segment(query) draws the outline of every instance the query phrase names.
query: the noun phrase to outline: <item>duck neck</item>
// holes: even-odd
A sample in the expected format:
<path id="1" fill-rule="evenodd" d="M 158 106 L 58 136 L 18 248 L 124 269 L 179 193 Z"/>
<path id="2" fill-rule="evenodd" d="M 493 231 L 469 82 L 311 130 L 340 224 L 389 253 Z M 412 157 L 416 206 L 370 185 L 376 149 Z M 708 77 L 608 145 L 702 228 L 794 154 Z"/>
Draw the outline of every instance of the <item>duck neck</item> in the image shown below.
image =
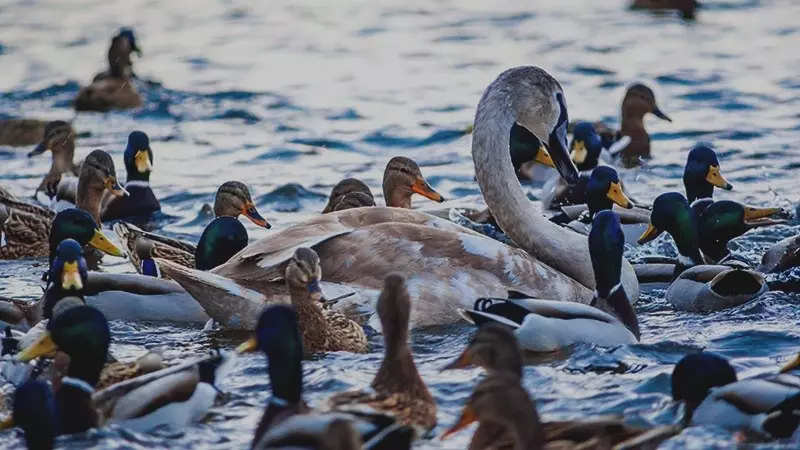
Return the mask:
<path id="1" fill-rule="evenodd" d="M 59 175 L 65 173 L 76 173 L 76 168 L 73 161 L 74 155 L 74 143 L 71 144 L 67 143 L 61 148 L 61 150 L 53 154 L 51 167 L 49 173 L 52 175 Z"/>
<path id="2" fill-rule="evenodd" d="M 411 209 L 412 204 L 411 193 L 399 188 L 395 185 L 391 183 L 387 185 L 384 185 L 383 190 L 387 206 L 400 208 Z"/>
<path id="3" fill-rule="evenodd" d="M 597 291 L 592 302 L 592 306 L 601 306 L 604 302 L 605 306 L 600 309 L 610 309 L 613 314 L 624 324 L 639 341 L 640 337 L 640 330 L 637 315 L 628 298 L 622 286 L 618 284 L 605 293 Z"/>
<path id="4" fill-rule="evenodd" d="M 299 404 L 302 400 L 303 375 L 302 368 L 302 355 L 295 352 L 284 352 L 280 353 L 276 352 L 276 354 L 269 354 L 268 372 L 273 396 L 270 403 L 276 406 L 289 406 Z"/>
<path id="5" fill-rule="evenodd" d="M 413 359 L 411 350 L 408 345 L 408 333 L 404 330 L 398 330 L 384 329 L 385 335 L 385 349 L 383 361 L 371 385 L 377 392 L 404 392 L 415 398 L 423 398 L 433 402 L 432 397 L 420 376 Z"/>
<path id="6" fill-rule="evenodd" d="M 534 257 L 590 288 L 594 287 L 590 260 L 584 239 L 578 234 L 565 230 L 546 219 L 535 209 L 517 181 L 509 152 L 510 130 L 519 115 L 525 112 L 524 105 L 519 104 L 517 98 L 529 98 L 530 94 L 522 92 L 523 87 L 503 79 L 496 81 L 485 91 L 477 109 L 474 124 L 472 152 L 477 180 L 486 203 L 498 224 L 514 242 Z M 547 137 L 547 130 L 543 128 L 533 131 Z M 566 255 L 573 255 L 573 261 L 567 260 Z"/>
<path id="7" fill-rule="evenodd" d="M 704 180 L 700 181 L 688 180 L 685 177 L 684 182 L 688 203 L 692 203 L 699 199 L 712 199 L 713 197 L 714 186 Z"/>
<path id="8" fill-rule="evenodd" d="M 92 403 L 92 394 L 93 390 L 88 389 L 93 387 L 84 385 L 85 381 L 75 379 L 72 375 L 68 375 L 69 378 L 65 377 L 62 381 L 61 386 L 56 393 L 55 401 L 58 406 L 56 409 L 58 415 L 57 419 L 59 426 L 59 432 L 62 434 L 70 434 L 81 433 L 99 425 L 98 414 Z"/>
<path id="9" fill-rule="evenodd" d="M 677 230 L 671 234 L 678 250 L 678 263 L 676 266 L 676 276 L 685 270 L 696 265 L 702 265 L 704 262 L 698 246 L 697 231 L 694 218 L 687 222 L 691 222 L 683 225 Z"/>
<path id="10" fill-rule="evenodd" d="M 510 431 L 514 436 L 515 450 L 538 450 L 543 448 L 544 437 L 539 417 L 534 404 L 521 387 L 520 391 L 519 401 L 504 405 L 503 410 L 494 416 L 496 423 L 503 425 L 505 429 Z"/>
<path id="11" fill-rule="evenodd" d="M 310 352 L 325 350 L 319 346 L 327 342 L 330 334 L 328 324 L 321 307 L 310 296 L 307 290 L 303 287 L 290 285 L 289 287 L 291 302 L 296 311 L 299 320 L 304 350 Z"/>
<path id="12" fill-rule="evenodd" d="M 76 207 L 85 211 L 91 214 L 97 224 L 102 224 L 100 210 L 100 206 L 106 189 L 102 185 L 98 186 L 85 180 L 85 176 L 79 176 L 78 187 L 76 197 Z"/>
<path id="13" fill-rule="evenodd" d="M 627 108 L 623 104 L 621 115 L 620 131 L 624 136 L 638 135 L 642 134 L 647 135 L 644 124 L 644 114 L 639 110 L 632 108 Z"/>

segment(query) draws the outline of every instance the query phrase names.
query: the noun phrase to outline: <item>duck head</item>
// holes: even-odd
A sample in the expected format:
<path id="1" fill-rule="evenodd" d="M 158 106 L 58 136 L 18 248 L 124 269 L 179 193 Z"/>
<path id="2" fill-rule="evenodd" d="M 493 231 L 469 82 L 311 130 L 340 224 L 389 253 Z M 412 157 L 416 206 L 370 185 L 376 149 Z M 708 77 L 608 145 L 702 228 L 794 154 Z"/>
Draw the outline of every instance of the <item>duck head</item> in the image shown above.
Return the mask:
<path id="1" fill-rule="evenodd" d="M 55 400 L 52 389 L 46 382 L 39 380 L 28 380 L 14 391 L 12 409 L 13 425 L 19 426 L 23 430 L 26 443 L 28 449 L 55 449 L 55 437 L 58 433 L 56 429 L 56 413 Z"/>
<path id="2" fill-rule="evenodd" d="M 683 419 L 684 427 L 690 423 L 695 410 L 704 400 L 712 388 L 728 385 L 737 381 L 736 372 L 726 359 L 712 353 L 702 352 L 685 356 L 675 367 L 671 376 L 671 388 L 673 401 L 685 401 L 685 415 Z"/>
<path id="3" fill-rule="evenodd" d="M 53 157 L 54 161 L 58 158 L 62 159 L 68 157 L 68 161 L 71 165 L 75 149 L 75 143 L 77 136 L 73 128 L 70 123 L 61 120 L 48 122 L 44 130 L 43 138 L 32 151 L 28 153 L 28 157 L 39 155 L 49 150 L 53 152 Z"/>
<path id="4" fill-rule="evenodd" d="M 268 360 L 268 370 L 274 397 L 290 404 L 301 402 L 303 380 L 302 365 L 303 347 L 296 314 L 292 307 L 285 305 L 275 305 L 265 308 L 260 317 L 253 337 L 239 346 L 236 350 L 239 354 L 259 350 L 264 352 Z"/>
<path id="5" fill-rule="evenodd" d="M 676 268 L 676 275 L 689 267 L 702 264 L 703 260 L 699 250 L 698 241 L 698 235 L 695 218 L 692 213 L 688 202 L 682 194 L 675 192 L 660 194 L 654 201 L 649 224 L 646 230 L 638 240 L 640 245 L 651 241 L 665 231 L 671 235 L 676 245 L 679 255 L 679 262 Z"/>
<path id="6" fill-rule="evenodd" d="M 222 216 L 216 218 L 206 227 L 201 236 L 195 251 L 195 262 L 197 270 L 210 270 L 226 262 L 234 255 L 246 247 L 248 243 L 248 234 L 243 224 L 234 217 Z"/>
<path id="7" fill-rule="evenodd" d="M 418 194 L 437 202 L 443 202 L 444 198 L 429 185 L 416 162 L 409 158 L 397 156 L 393 158 L 388 162 L 384 172 L 383 183 L 383 191 L 387 206 L 411 209 L 411 198 L 413 194 Z"/>
<path id="8" fill-rule="evenodd" d="M 74 239 L 80 246 L 84 246 L 88 245 L 107 254 L 119 257 L 123 257 L 124 253 L 109 240 L 89 213 L 81 209 L 74 208 L 70 208 L 62 211 L 57 214 L 51 226 L 49 239 L 50 255 L 50 261 L 51 265 L 56 253 L 57 247 L 66 239 Z"/>
<path id="9" fill-rule="evenodd" d="M 66 376 L 82 381 L 93 387 L 97 383 L 101 371 L 106 361 L 111 338 L 108 324 L 102 313 L 90 306 L 78 306 L 69 309 L 54 317 L 47 325 L 47 332 L 30 346 L 17 355 L 17 359 L 24 362 L 60 351 L 71 357 Z"/>
<path id="10" fill-rule="evenodd" d="M 309 248 L 302 247 L 297 249 L 287 265 L 285 273 L 286 282 L 290 290 L 305 293 L 312 301 L 325 302 L 324 294 L 320 285 L 322 274 L 319 257 L 315 251 Z"/>
<path id="11" fill-rule="evenodd" d="M 351 192 L 341 197 L 340 199 L 333 208 L 333 211 L 338 211 L 357 208 L 376 206 L 374 199 L 370 194 L 362 192 Z"/>
<path id="12" fill-rule="evenodd" d="M 460 369 L 475 366 L 481 367 L 490 372 L 504 372 L 515 373 L 522 377 L 522 353 L 515 335 L 509 328 L 497 323 L 487 323 L 479 328 L 475 335 L 470 340 L 467 347 L 457 359 L 445 366 L 442 370 Z"/>
<path id="13" fill-rule="evenodd" d="M 622 103 L 622 116 L 623 120 L 628 119 L 641 120 L 646 114 L 650 113 L 665 121 L 672 122 L 671 118 L 661 111 L 656 102 L 655 96 L 651 88 L 641 83 L 633 83 L 627 90 Z"/>
<path id="14" fill-rule="evenodd" d="M 578 122 L 573 129 L 573 138 L 570 147 L 570 155 L 572 159 L 579 171 L 584 171 L 593 169 L 598 166 L 600 156 L 603 149 L 602 141 L 600 136 L 595 129 L 593 124 L 589 122 Z"/>
<path id="15" fill-rule="evenodd" d="M 127 181 L 148 181 L 153 168 L 153 154 L 150 145 L 149 137 L 144 132 L 136 130 L 129 134 L 127 144 L 123 156 L 127 174 Z"/>
<path id="16" fill-rule="evenodd" d="M 733 201 L 723 200 L 721 201 L 713 202 L 702 211 L 697 219 L 697 224 L 700 247 L 704 255 L 716 261 L 720 260 L 729 254 L 727 247 L 729 241 L 742 235 L 749 230 L 759 225 L 761 220 L 778 214 L 782 214 L 783 210 L 779 208 L 765 208 L 747 207 Z"/>
<path id="17" fill-rule="evenodd" d="M 515 123 L 512 127 L 510 133 L 510 153 L 515 172 L 519 173 L 525 163 L 532 161 L 543 165 L 547 167 L 555 168 L 555 165 L 545 145 L 532 133 L 525 128 Z"/>
<path id="18" fill-rule="evenodd" d="M 214 213 L 216 217 L 220 217 L 225 216 L 237 218 L 241 215 L 243 215 L 256 225 L 269 229 L 271 226 L 268 222 L 257 210 L 253 201 L 248 187 L 243 183 L 236 181 L 229 181 L 222 184 L 216 192 L 214 207 Z"/>
<path id="19" fill-rule="evenodd" d="M 96 149 L 89 154 L 85 159 L 81 167 L 78 184 L 78 190 L 76 200 L 79 203 L 89 201 L 99 201 L 98 196 L 102 197 L 103 191 L 107 191 L 117 197 L 126 196 L 130 194 L 122 187 L 118 181 L 113 160 L 108 153 L 100 149 Z"/>
<path id="20" fill-rule="evenodd" d="M 323 214 L 332 212 L 334 209 L 343 198 L 345 196 L 351 193 L 361 193 L 367 196 L 372 201 L 372 205 L 375 205 L 373 194 L 367 185 L 360 180 L 353 178 L 348 178 L 341 181 L 334 186 L 332 190 L 327 204 L 322 212 Z"/>
<path id="21" fill-rule="evenodd" d="M 585 189 L 586 201 L 591 216 L 602 210 L 610 210 L 614 204 L 629 209 L 633 208 L 633 204 L 623 191 L 617 171 L 611 167 L 605 166 L 600 166 L 595 168 L 592 172 Z"/>
<path id="22" fill-rule="evenodd" d="M 141 57 L 142 52 L 137 43 L 133 29 L 128 27 L 122 27 L 119 31 L 115 38 L 120 38 L 128 43 L 127 45 L 131 52 L 135 52 Z"/>
<path id="23" fill-rule="evenodd" d="M 698 199 L 707 198 L 712 198 L 714 187 L 729 190 L 734 188 L 724 177 L 721 172 L 720 165 L 716 152 L 708 146 L 700 145 L 693 148 L 688 155 L 683 177 L 684 185 L 689 202 L 693 202 Z"/>
<path id="24" fill-rule="evenodd" d="M 88 268 L 82 253 L 81 245 L 76 241 L 72 239 L 66 239 L 58 245 L 55 253 L 55 257 L 51 265 L 50 272 L 50 279 L 56 287 L 66 292 L 70 292 L 76 295 L 81 294 L 87 282 L 88 276 Z"/>

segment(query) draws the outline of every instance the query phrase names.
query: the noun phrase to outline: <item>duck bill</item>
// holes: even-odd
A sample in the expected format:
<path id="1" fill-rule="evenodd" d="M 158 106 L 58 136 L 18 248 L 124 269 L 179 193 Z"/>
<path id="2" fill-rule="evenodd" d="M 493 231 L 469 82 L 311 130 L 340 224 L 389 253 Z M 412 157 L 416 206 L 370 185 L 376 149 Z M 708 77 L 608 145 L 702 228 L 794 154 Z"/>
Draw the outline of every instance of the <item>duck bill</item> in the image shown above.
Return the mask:
<path id="1" fill-rule="evenodd" d="M 633 208 L 633 204 L 629 198 L 625 195 L 619 182 L 612 182 L 609 187 L 607 194 L 607 198 L 622 208 L 631 209 Z"/>
<path id="2" fill-rule="evenodd" d="M 9 416 L 4 419 L 4 420 L 0 421 L 0 430 L 7 430 L 12 428 L 16 425 L 13 419 L 13 416 L 9 415 Z"/>
<path id="3" fill-rule="evenodd" d="M 785 373 L 800 368 L 800 354 L 798 354 L 794 359 L 785 365 L 780 369 L 780 373 Z"/>
<path id="4" fill-rule="evenodd" d="M 784 212 L 781 208 L 766 208 L 748 207 L 744 207 L 744 218 L 745 222 L 755 221 L 761 219 L 768 218 Z"/>
<path id="5" fill-rule="evenodd" d="M 668 116 L 663 112 L 662 112 L 658 106 L 654 106 L 652 113 L 657 117 L 663 120 L 670 122 L 672 122 L 671 118 Z"/>
<path id="6" fill-rule="evenodd" d="M 641 245 L 649 242 L 653 240 L 659 236 L 663 231 L 658 229 L 651 224 L 648 224 L 648 226 L 644 233 L 639 237 L 638 242 Z"/>
<path id="7" fill-rule="evenodd" d="M 719 188 L 727 190 L 732 190 L 733 186 L 725 179 L 721 173 L 719 166 L 713 165 L 709 167 L 706 177 L 706 181 L 712 185 Z"/>
<path id="8" fill-rule="evenodd" d="M 412 192 L 419 194 L 427 198 L 440 203 L 444 201 L 444 198 L 430 186 L 424 178 L 418 177 L 415 181 L 411 188 Z"/>
<path id="9" fill-rule="evenodd" d="M 441 436 L 441 440 L 444 440 L 451 435 L 457 432 L 462 430 L 471 424 L 477 421 L 477 416 L 471 406 L 467 405 L 462 412 L 461 416 L 456 423 L 451 427 Z"/>
<path id="10" fill-rule="evenodd" d="M 270 229 L 272 225 L 258 212 L 255 206 L 252 202 L 248 202 L 244 207 L 241 213 L 246 217 L 253 223 L 258 226 L 265 227 L 263 228 Z"/>
<path id="11" fill-rule="evenodd" d="M 255 351 L 257 348 L 257 340 L 255 336 L 253 336 L 243 343 L 236 347 L 235 352 L 241 354 Z"/>
<path id="12" fill-rule="evenodd" d="M 30 157 L 36 156 L 42 154 L 48 150 L 49 150 L 49 144 L 48 140 L 43 140 L 30 152 L 29 152 L 27 156 Z"/>
<path id="13" fill-rule="evenodd" d="M 104 235 L 100 229 L 95 229 L 92 238 L 89 240 L 88 244 L 94 248 L 112 256 L 122 257 L 126 255 L 117 247 Z"/>
<path id="14" fill-rule="evenodd" d="M 571 158 L 567 145 L 566 133 L 567 127 L 567 123 L 563 123 L 554 129 L 550 135 L 548 144 L 548 150 L 555 167 L 559 174 L 569 185 L 573 186 L 577 184 L 579 179 L 579 174 L 577 169 Z"/>
<path id="15" fill-rule="evenodd" d="M 79 269 L 78 262 L 76 261 L 64 263 L 61 278 L 61 286 L 63 290 L 68 290 L 72 289 L 76 291 L 79 291 L 83 289 L 83 283 Z"/>
<path id="16" fill-rule="evenodd" d="M 450 363 L 443 367 L 440 371 L 444 371 L 458 369 L 466 368 L 472 366 L 473 362 L 467 348 L 460 356 Z"/>
<path id="17" fill-rule="evenodd" d="M 325 303 L 327 302 L 323 291 L 320 285 L 319 280 L 315 279 L 310 282 L 307 287 L 308 292 L 310 297 L 313 301 Z"/>
<path id="18" fill-rule="evenodd" d="M 105 181 L 105 187 L 113 196 L 119 197 L 128 196 L 129 192 L 125 188 L 119 184 L 118 180 L 113 176 L 108 176 Z"/>
<path id="19" fill-rule="evenodd" d="M 544 145 L 540 145 L 535 158 L 534 157 L 534 161 L 547 167 L 554 168 L 556 167 L 547 149 Z"/>
<path id="20" fill-rule="evenodd" d="M 58 350 L 58 347 L 52 339 L 50 333 L 46 333 L 36 341 L 17 355 L 17 360 L 23 362 L 27 362 L 42 356 L 48 355 Z"/>
<path id="21" fill-rule="evenodd" d="M 145 173 L 152 172 L 153 168 L 152 164 L 150 160 L 149 153 L 147 149 L 137 151 L 134 157 L 134 160 L 136 168 L 139 173 Z"/>
<path id="22" fill-rule="evenodd" d="M 581 164 L 585 162 L 585 161 L 588 156 L 588 151 L 584 141 L 574 141 L 570 155 L 573 162 L 577 164 Z"/>

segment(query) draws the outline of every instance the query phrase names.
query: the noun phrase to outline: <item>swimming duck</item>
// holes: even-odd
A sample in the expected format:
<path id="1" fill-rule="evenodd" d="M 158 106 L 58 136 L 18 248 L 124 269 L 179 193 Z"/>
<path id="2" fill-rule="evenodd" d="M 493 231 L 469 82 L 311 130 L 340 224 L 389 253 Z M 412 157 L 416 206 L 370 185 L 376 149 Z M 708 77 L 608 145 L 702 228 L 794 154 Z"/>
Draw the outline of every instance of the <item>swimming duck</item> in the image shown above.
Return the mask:
<path id="1" fill-rule="evenodd" d="M 795 235 L 782 240 L 770 247 L 764 254 L 757 270 L 762 273 L 778 273 L 800 265 L 800 239 L 800 235 Z"/>
<path id="2" fill-rule="evenodd" d="M 338 203 L 347 195 L 353 193 L 360 193 L 369 197 L 372 201 L 372 205 L 367 206 L 374 206 L 375 204 L 373 195 L 369 187 L 364 183 L 362 181 L 355 178 L 346 178 L 335 185 L 332 190 L 327 203 L 322 212 L 322 214 L 333 212 Z"/>
<path id="3" fill-rule="evenodd" d="M 705 312 L 718 310 L 739 305 L 759 296 L 768 290 L 763 275 L 748 268 L 734 267 L 723 265 L 704 265 L 705 261 L 700 251 L 697 222 L 685 197 L 681 193 L 672 192 L 659 195 L 654 202 L 649 225 L 638 241 L 641 245 L 651 241 L 664 231 L 668 232 L 672 237 L 678 250 L 678 262 L 674 267 L 673 280 L 666 292 L 666 298 L 676 310 L 686 311 Z"/>
<path id="4" fill-rule="evenodd" d="M 631 142 L 629 137 L 624 136 L 605 149 L 603 140 L 596 130 L 593 123 L 587 122 L 577 122 L 572 129 L 573 139 L 570 144 L 570 155 L 572 159 L 579 171 L 583 172 L 591 170 L 605 162 L 610 162 L 615 155 Z"/>
<path id="5" fill-rule="evenodd" d="M 0 119 L 0 146 L 20 147 L 33 145 L 40 141 L 45 133 L 46 121 L 31 119 L 9 118 L 7 119 Z"/>
<path id="6" fill-rule="evenodd" d="M 635 10 L 647 10 L 656 12 L 675 11 L 679 12 L 682 18 L 688 20 L 694 19 L 696 14 L 696 10 L 699 6 L 699 2 L 696 0 L 633 0 L 630 9 Z"/>
<path id="7" fill-rule="evenodd" d="M 134 51 L 140 58 L 142 54 L 141 50 L 138 46 L 133 29 L 124 27 L 119 30 L 118 34 L 113 37 L 108 52 L 108 57 L 109 69 L 99 73 L 94 77 L 93 82 L 99 81 L 110 77 L 127 78 L 134 78 L 135 74 L 133 73 L 131 55 Z"/>
<path id="8" fill-rule="evenodd" d="M 80 168 L 73 162 L 77 135 L 71 124 L 64 121 L 51 121 L 45 127 L 43 137 L 32 151 L 28 153 L 29 158 L 38 155 L 50 150 L 52 154 L 52 163 L 49 171 L 34 193 L 34 197 L 41 191 L 45 192 L 49 197 L 53 197 L 63 174 L 68 173 L 78 176 Z"/>
<path id="9" fill-rule="evenodd" d="M 191 271 L 173 264 L 160 267 L 196 298 L 205 297 L 204 304 L 240 305 L 237 309 L 244 311 L 261 301 L 286 301 L 289 293 L 278 282 L 289 259 L 298 247 L 309 247 L 317 252 L 325 279 L 323 286 L 329 295 L 354 294 L 337 302 L 332 308 L 379 328 L 373 305 L 386 275 L 394 270 L 405 274 L 416 295 L 410 319 L 413 327 L 449 323 L 459 320 L 457 308 L 471 308 L 473 302 L 465 299 L 506 295 L 508 290 L 518 290 L 540 297 L 590 303 L 595 284 L 585 238 L 550 222 L 537 213 L 517 181 L 508 151 L 508 131 L 515 122 L 519 122 L 538 136 L 549 137 L 551 157 L 562 175 L 577 183 L 578 173 L 568 156 L 566 139 L 567 115 L 564 95 L 555 79 L 539 68 L 520 67 L 503 72 L 487 89 L 478 107 L 473 135 L 473 157 L 478 181 L 486 201 L 500 225 L 520 248 L 513 248 L 448 221 L 414 210 L 379 207 L 350 209 L 318 216 L 275 233 L 267 238 L 251 244 L 227 263 L 208 272 Z M 638 299 L 638 287 L 632 267 L 624 260 L 622 282 L 631 300 Z"/>
<path id="10" fill-rule="evenodd" d="M 116 197 L 120 197 L 129 195 L 126 189 L 121 186 L 117 178 L 115 165 L 110 155 L 103 150 L 97 149 L 88 154 L 82 163 L 76 184 L 67 180 L 62 180 L 59 184 L 59 189 L 66 185 L 75 186 L 74 205 L 66 198 L 56 198 L 55 208 L 57 211 L 70 207 L 75 207 L 89 212 L 98 224 L 102 223 L 101 212 L 106 192 Z"/>
<path id="11" fill-rule="evenodd" d="M 113 227 L 132 264 L 141 274 L 142 268 L 142 263 L 136 250 L 137 242 L 143 238 L 153 242 L 152 256 L 176 262 L 187 267 L 195 267 L 194 257 L 197 247 L 193 244 L 153 233 L 147 232 L 131 224 L 123 222 L 116 222 Z M 215 196 L 214 211 L 215 217 L 230 217 L 237 218 L 242 214 L 255 224 L 270 229 L 271 225 L 263 218 L 254 205 L 249 189 L 245 184 L 237 181 L 229 181 L 222 184 L 218 189 Z"/>
<path id="12" fill-rule="evenodd" d="M 328 421 L 343 418 L 356 423 L 363 442 L 371 439 L 394 425 L 394 420 L 390 417 L 378 414 L 368 415 L 365 411 L 348 413 L 339 412 L 326 414 L 313 411 L 303 398 L 303 379 L 302 360 L 304 351 L 303 342 L 298 324 L 298 318 L 292 307 L 285 305 L 273 305 L 265 308 L 260 315 L 254 337 L 237 347 L 237 354 L 260 350 L 265 353 L 269 363 L 267 367 L 272 394 L 254 434 L 251 448 L 256 449 L 268 447 L 267 443 L 278 436 L 278 427 L 295 417 L 307 416 L 325 425 L 325 417 Z"/>
<path id="13" fill-rule="evenodd" d="M 140 53 L 132 30 L 123 28 L 113 39 L 108 53 L 109 69 L 95 76 L 91 84 L 81 89 L 72 103 L 75 111 L 97 111 L 104 112 L 114 109 L 128 109 L 142 107 L 143 101 L 133 83 L 132 65 L 129 54 L 134 51 Z"/>
<path id="14" fill-rule="evenodd" d="M 336 394 L 329 399 L 330 406 L 335 409 L 347 410 L 356 405 L 365 405 L 375 409 L 393 414 L 400 423 L 417 428 L 419 437 L 436 427 L 436 403 L 418 372 L 408 343 L 409 321 L 411 306 L 411 299 L 405 279 L 400 274 L 389 274 L 384 281 L 384 288 L 377 302 L 377 308 L 384 336 L 385 352 L 381 365 L 372 382 L 368 391 L 361 390 L 349 391 Z"/>
<path id="15" fill-rule="evenodd" d="M 83 432 L 91 428 L 114 424 L 136 431 L 145 432 L 161 427 L 180 429 L 203 417 L 213 404 L 217 394 L 214 384 L 227 370 L 230 358 L 216 352 L 209 356 L 131 379 L 97 392 L 95 388 L 105 363 L 111 337 L 106 319 L 100 312 L 90 306 L 79 306 L 67 310 L 48 323 L 48 332 L 32 346 L 17 355 L 17 360 L 25 362 L 58 350 L 70 356 L 67 373 L 54 397 L 56 414 L 47 416 L 48 409 L 42 405 L 34 405 L 43 416 L 41 420 L 56 424 L 56 434 L 70 434 Z M 26 434 L 47 431 L 36 427 L 25 430 Z"/>
<path id="16" fill-rule="evenodd" d="M 716 187 L 726 190 L 732 190 L 733 186 L 729 183 L 721 173 L 720 164 L 716 152 L 708 146 L 703 145 L 699 145 L 691 149 L 687 157 L 687 161 L 683 176 L 683 181 L 688 201 L 692 203 L 699 199 L 712 198 L 714 189 Z"/>
<path id="17" fill-rule="evenodd" d="M 343 195 L 333 208 L 333 211 L 341 211 L 347 209 L 376 206 L 374 199 L 371 195 L 363 192 L 353 192 Z"/>
<path id="18" fill-rule="evenodd" d="M 127 174 L 125 189 L 128 193 L 128 196 L 114 198 L 105 205 L 102 217 L 104 221 L 116 220 L 127 217 L 141 217 L 148 216 L 160 210 L 160 203 L 151 189 L 149 180 L 153 165 L 153 153 L 151 149 L 149 137 L 144 132 L 136 130 L 129 134 L 127 144 L 123 156 Z"/>
<path id="19" fill-rule="evenodd" d="M 800 423 L 800 377 L 787 373 L 800 367 L 797 358 L 784 366 L 778 375 L 738 380 L 736 372 L 726 359 L 712 353 L 702 352 L 685 356 L 675 367 L 672 373 L 672 396 L 675 401 L 683 401 L 685 405 L 685 414 L 682 420 L 683 425 L 707 425 L 751 432 L 763 438 L 786 438 L 792 436 Z"/>
<path id="20" fill-rule="evenodd" d="M 611 211 L 601 211 L 595 215 L 588 240 L 596 286 L 595 298 L 589 306 L 572 302 L 540 300 L 515 292 L 510 292 L 508 299 L 492 298 L 479 298 L 471 310 L 462 310 L 462 314 L 467 321 L 479 326 L 486 323 L 497 322 L 513 329 L 523 349 L 536 352 L 551 352 L 576 343 L 591 343 L 603 346 L 612 346 L 636 343 L 641 338 L 636 314 L 624 289 L 620 284 L 623 252 L 625 243 L 617 215 Z"/>
<path id="21" fill-rule="evenodd" d="M 697 218 L 699 245 L 702 253 L 706 260 L 716 263 L 721 261 L 730 254 L 727 245 L 731 240 L 744 234 L 748 231 L 756 228 L 778 224 L 786 223 L 786 219 L 772 218 L 785 214 L 781 208 L 760 208 L 745 206 L 733 201 L 723 200 L 714 202 L 704 208 Z"/>

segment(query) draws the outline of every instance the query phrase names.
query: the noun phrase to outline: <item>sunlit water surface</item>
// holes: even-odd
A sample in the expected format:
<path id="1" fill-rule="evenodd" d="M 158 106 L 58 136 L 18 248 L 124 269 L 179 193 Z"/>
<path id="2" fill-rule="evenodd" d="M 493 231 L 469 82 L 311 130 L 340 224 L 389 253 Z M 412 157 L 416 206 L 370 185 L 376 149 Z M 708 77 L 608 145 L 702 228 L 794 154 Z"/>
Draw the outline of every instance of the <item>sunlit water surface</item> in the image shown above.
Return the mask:
<path id="1" fill-rule="evenodd" d="M 717 196 L 754 204 L 790 207 L 796 202 L 797 144 L 800 137 L 800 57 L 797 1 L 709 1 L 695 24 L 626 11 L 623 2 L 560 0 L 530 2 L 404 1 L 300 2 L 296 1 L 10 0 L 0 6 L 0 115 L 68 119 L 86 136 L 78 141 L 78 159 L 97 147 L 111 152 L 122 177 L 122 152 L 127 134 L 136 127 L 150 134 L 155 155 L 154 190 L 161 199 L 165 215 L 162 232 L 197 240 L 208 218 L 199 214 L 221 182 L 234 178 L 248 183 L 263 214 L 279 229 L 318 213 L 332 185 L 348 175 L 363 179 L 378 193 L 385 161 L 398 153 L 417 159 L 434 188 L 450 199 L 478 195 L 470 153 L 470 138 L 461 135 L 485 86 L 503 69 L 524 64 L 540 65 L 558 78 L 565 90 L 572 118 L 616 120 L 625 85 L 641 79 L 655 88 L 661 108 L 674 119 L 672 124 L 648 118 L 655 158 L 644 167 L 621 173 L 636 198 L 649 201 L 664 190 L 682 190 L 680 177 L 687 149 L 698 141 L 710 141 L 720 150 L 723 170 L 736 189 Z M 675 313 L 658 290 L 645 293 L 637 306 L 642 326 L 642 344 L 614 349 L 577 347 L 554 359 L 526 368 L 525 382 L 545 419 L 564 419 L 611 413 L 625 414 L 633 423 L 672 424 L 680 412 L 669 400 L 669 372 L 685 353 L 707 348 L 731 358 L 742 377 L 768 373 L 799 349 L 797 296 L 774 292 L 740 308 L 709 315 Z M 243 448 L 248 444 L 269 393 L 263 356 L 243 357 L 234 375 L 221 385 L 230 395 L 204 422 L 178 434 L 141 435 L 111 428 L 64 440 L 65 446 L 87 448 Z M 144 51 L 134 70 L 151 83 L 140 86 L 147 98 L 143 111 L 74 115 L 68 102 L 104 64 L 108 39 L 121 26 L 134 26 Z M 453 423 L 482 371 L 439 373 L 439 367 L 459 353 L 472 331 L 463 325 L 413 333 L 416 362 L 439 404 L 439 432 Z M 219 345 L 228 349 L 245 336 L 207 335 L 198 328 L 114 322 L 113 352 L 122 359 L 133 358 L 152 346 L 167 344 L 167 358 L 183 358 Z M 381 337 L 373 335 L 373 352 L 366 355 L 330 354 L 305 362 L 307 395 L 313 402 L 343 388 L 368 385 L 381 359 Z M 30 196 L 49 166 L 49 158 L 26 159 L 27 149 L 3 149 L 0 183 L 19 195 Z M 38 297 L 41 261 L 0 262 L 0 295 L 31 299 Z M 729 448 L 734 438 L 722 430 L 692 429 L 665 444 L 663 448 Z M 784 227 L 746 235 L 735 246 L 755 261 L 765 246 L 798 231 L 793 227 Z M 471 433 L 463 432 L 450 440 L 421 442 L 419 448 L 465 449 Z M 104 271 L 133 271 L 124 260 L 106 257 Z M 649 255 L 671 247 L 665 239 L 636 253 Z M 0 448 L 19 447 L 18 434 L 0 439 Z M 271 233 L 246 224 L 252 240 Z"/>

